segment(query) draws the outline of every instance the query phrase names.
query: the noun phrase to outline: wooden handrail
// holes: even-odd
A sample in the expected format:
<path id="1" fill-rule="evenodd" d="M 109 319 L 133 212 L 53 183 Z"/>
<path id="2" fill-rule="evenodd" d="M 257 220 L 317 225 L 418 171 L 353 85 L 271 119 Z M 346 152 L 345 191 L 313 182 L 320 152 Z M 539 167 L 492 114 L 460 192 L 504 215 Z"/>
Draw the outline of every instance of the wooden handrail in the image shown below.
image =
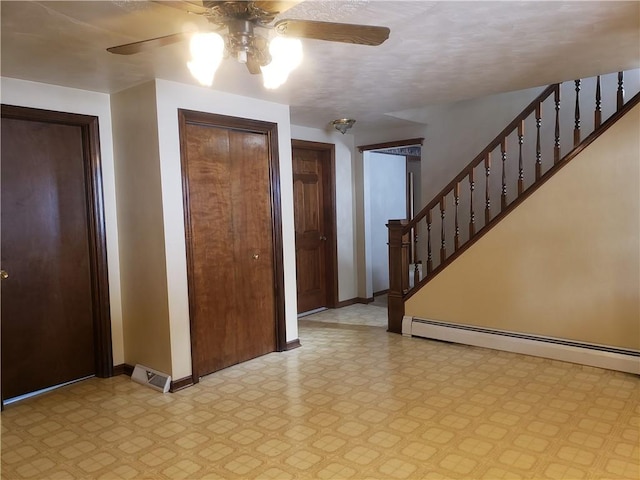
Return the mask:
<path id="1" fill-rule="evenodd" d="M 481 229 L 466 242 L 457 250 L 447 257 L 446 262 L 441 263 L 431 270 L 428 276 L 424 276 L 420 281 L 415 283 L 413 288 L 405 291 L 404 300 L 408 299 L 425 284 L 432 279 L 485 234 L 503 218 L 543 185 L 547 181 L 574 158 L 583 150 L 630 110 L 640 103 L 640 93 L 637 93 L 634 97 L 624 104 L 623 108 L 615 113 L 604 122 L 602 123 L 601 128 L 595 130 L 558 162 L 551 167 L 533 184 L 517 197 L 505 208 L 501 210 L 499 214 L 492 218 L 490 223 Z"/>
<path id="2" fill-rule="evenodd" d="M 475 167 L 482 163 L 487 155 L 501 144 L 502 140 L 507 137 L 518 128 L 519 124 L 528 117 L 531 113 L 535 112 L 536 106 L 544 101 L 552 94 L 559 90 L 559 84 L 553 84 L 548 87 L 535 99 L 499 134 L 491 141 L 485 149 L 481 152 L 448 184 L 438 193 L 430 203 L 417 213 L 415 217 L 408 222 L 405 227 L 405 234 L 426 216 L 427 211 L 431 210 L 440 203 L 441 199 L 453 190 L 456 184 L 465 179 Z"/>
<path id="3" fill-rule="evenodd" d="M 542 92 L 511 122 L 449 183 L 411 220 L 389 221 L 389 255 L 390 268 L 389 331 L 400 332 L 404 312 L 404 302 L 460 255 L 557 172 L 581 151 L 598 137 L 634 106 L 640 103 L 640 91 L 628 101 L 624 101 L 624 74 L 620 71 L 617 75 L 616 110 L 607 120 L 602 121 L 602 98 L 600 76 L 595 79 L 595 105 L 593 129 L 590 133 L 581 131 L 580 92 L 583 86 L 582 80 L 567 82 L 567 88 L 575 89 L 575 106 L 572 110 L 573 135 L 570 152 L 560 157 L 560 96 L 561 84 L 550 85 Z M 426 271 L 420 280 L 418 274 L 419 255 L 414 260 L 413 285 L 409 286 L 410 273 L 407 252 L 410 240 L 417 239 L 418 226 L 426 219 Z M 552 165 L 543 169 L 541 149 L 541 126 L 542 104 L 552 96 L 555 111 L 550 118 L 556 122 L 551 125 Z M 512 199 L 507 202 L 507 183 L 505 172 L 507 138 L 516 131 L 518 139 L 518 149 L 514 153 L 517 157 L 517 188 Z M 534 165 L 526 165 L 533 169 L 534 177 L 525 189 L 524 178 L 523 140 L 525 121 L 531 117 L 535 122 L 534 138 L 532 148 L 535 153 Z M 500 182 L 500 202 L 492 203 L 489 186 L 490 182 L 492 152 L 498 149 L 496 160 L 496 168 L 501 175 Z M 468 210 L 469 226 L 466 240 L 460 237 L 460 211 L 462 207 Z M 463 182 L 468 182 L 469 196 L 465 197 L 468 205 L 460 204 L 460 187 Z M 483 202 L 474 203 L 478 179 L 483 190 Z M 478 229 L 476 225 L 476 209 L 485 211 Z M 453 212 L 447 213 L 447 197 L 452 198 Z M 433 220 L 439 218 L 439 228 L 433 228 Z M 433 257 L 440 260 L 435 267 Z"/>

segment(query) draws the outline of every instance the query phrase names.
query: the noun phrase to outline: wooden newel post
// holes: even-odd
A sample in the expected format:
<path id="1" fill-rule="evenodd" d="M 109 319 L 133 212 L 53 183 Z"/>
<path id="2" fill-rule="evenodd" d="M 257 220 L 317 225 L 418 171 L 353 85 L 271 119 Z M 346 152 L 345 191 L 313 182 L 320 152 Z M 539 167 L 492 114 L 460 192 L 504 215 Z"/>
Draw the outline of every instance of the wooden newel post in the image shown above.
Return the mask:
<path id="1" fill-rule="evenodd" d="M 404 302 L 403 295 L 408 290 L 409 276 L 409 248 L 410 242 L 407 234 L 403 234 L 404 227 L 407 223 L 407 220 L 389 220 L 387 226 L 389 230 L 389 281 L 388 304 L 388 331 L 395 333 L 402 333 L 402 322 L 404 315 Z"/>

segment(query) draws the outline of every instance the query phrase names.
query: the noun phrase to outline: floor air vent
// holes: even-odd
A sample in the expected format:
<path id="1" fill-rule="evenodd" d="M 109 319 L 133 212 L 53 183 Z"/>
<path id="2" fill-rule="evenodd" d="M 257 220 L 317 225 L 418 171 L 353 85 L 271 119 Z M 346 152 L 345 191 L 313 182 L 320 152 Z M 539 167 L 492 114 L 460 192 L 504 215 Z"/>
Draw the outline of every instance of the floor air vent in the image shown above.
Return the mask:
<path id="1" fill-rule="evenodd" d="M 132 374 L 131 379 L 136 382 L 162 392 L 165 393 L 169 391 L 171 380 L 171 376 L 144 366 L 137 363 Z"/>

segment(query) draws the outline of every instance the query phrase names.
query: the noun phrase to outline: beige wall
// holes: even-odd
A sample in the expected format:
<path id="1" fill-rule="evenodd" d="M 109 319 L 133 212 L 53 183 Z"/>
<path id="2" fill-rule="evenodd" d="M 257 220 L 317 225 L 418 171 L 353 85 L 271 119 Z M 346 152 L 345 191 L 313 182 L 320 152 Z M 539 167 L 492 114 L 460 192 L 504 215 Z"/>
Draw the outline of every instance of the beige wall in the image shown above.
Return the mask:
<path id="1" fill-rule="evenodd" d="M 406 303 L 406 315 L 410 316 L 549 336 L 634 349 L 640 349 L 640 139 L 640 106 L 628 114 L 543 186 L 531 197 Z"/>
<path id="2" fill-rule="evenodd" d="M 154 81 L 111 95 L 111 102 L 118 205 L 118 217 L 124 334 L 125 362 L 131 366 L 139 363 L 172 375 L 171 349 L 165 252 L 162 197 L 156 115 L 155 83 Z"/>

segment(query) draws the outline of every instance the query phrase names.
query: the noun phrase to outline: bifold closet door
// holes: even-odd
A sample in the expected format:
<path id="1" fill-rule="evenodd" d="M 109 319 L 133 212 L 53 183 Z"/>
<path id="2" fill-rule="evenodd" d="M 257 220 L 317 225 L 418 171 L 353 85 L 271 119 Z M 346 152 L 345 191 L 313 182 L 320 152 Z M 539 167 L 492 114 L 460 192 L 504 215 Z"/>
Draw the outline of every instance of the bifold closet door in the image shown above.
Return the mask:
<path id="1" fill-rule="evenodd" d="M 225 128 L 187 121 L 182 128 L 183 179 L 185 183 L 189 284 L 194 371 L 201 376 L 276 350 L 276 335 L 273 236 L 269 167 L 269 144 L 267 134 Z"/>

